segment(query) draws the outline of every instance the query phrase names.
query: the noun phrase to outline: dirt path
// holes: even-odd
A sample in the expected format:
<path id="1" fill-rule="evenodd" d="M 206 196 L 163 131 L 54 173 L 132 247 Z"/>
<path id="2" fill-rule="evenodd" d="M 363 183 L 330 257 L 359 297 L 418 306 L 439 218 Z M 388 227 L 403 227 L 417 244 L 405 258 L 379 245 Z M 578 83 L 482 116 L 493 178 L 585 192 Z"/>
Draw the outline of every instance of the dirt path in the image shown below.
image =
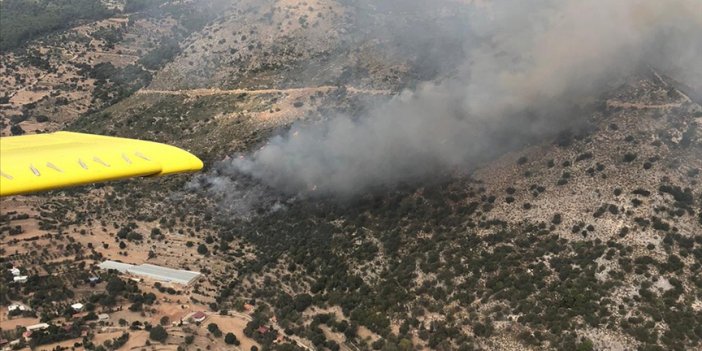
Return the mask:
<path id="1" fill-rule="evenodd" d="M 191 97 L 196 97 L 216 95 L 239 94 L 251 94 L 256 95 L 269 94 L 306 93 L 314 93 L 319 91 L 326 92 L 338 89 L 340 88 L 336 86 L 321 86 L 317 87 L 292 88 L 286 89 L 230 89 L 226 90 L 217 88 L 206 88 L 183 90 L 161 90 L 143 89 L 136 92 L 136 94 L 152 94 L 175 95 L 185 95 Z M 350 93 L 355 94 L 385 95 L 389 95 L 393 93 L 388 90 L 362 89 L 346 86 L 346 90 Z"/>
<path id="2" fill-rule="evenodd" d="M 607 106 L 610 107 L 630 109 L 660 109 L 680 107 L 683 103 L 687 101 L 687 100 L 680 102 L 675 103 L 659 104 L 652 104 L 632 103 L 613 100 L 607 100 Z"/>

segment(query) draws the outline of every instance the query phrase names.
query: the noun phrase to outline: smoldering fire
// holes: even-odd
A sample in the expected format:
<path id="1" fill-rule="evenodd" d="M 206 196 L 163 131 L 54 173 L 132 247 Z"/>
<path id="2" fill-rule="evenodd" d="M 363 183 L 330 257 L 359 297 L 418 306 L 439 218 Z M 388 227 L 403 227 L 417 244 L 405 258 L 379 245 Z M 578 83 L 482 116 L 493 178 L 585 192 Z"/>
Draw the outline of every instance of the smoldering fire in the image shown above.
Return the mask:
<path id="1" fill-rule="evenodd" d="M 660 70 L 694 72 L 690 77 L 702 77 L 702 34 L 702 4 L 697 0 L 658 1 L 654 0 L 590 1 L 565 0 L 561 1 L 506 1 L 471 7 L 464 20 L 469 29 L 455 35 L 467 34 L 463 46 L 455 49 L 465 53 L 464 60 L 452 77 L 420 84 L 416 89 L 403 91 L 384 104 L 374 107 L 363 117 L 355 119 L 343 115 L 331 116 L 319 123 L 296 123 L 286 132 L 270 139 L 264 146 L 250 154 L 227 161 L 221 166 L 219 176 L 248 176 L 276 189 L 291 193 L 308 193 L 348 197 L 375 187 L 389 186 L 404 181 L 419 181 L 448 170 L 469 167 L 515 147 L 558 131 L 587 117 L 573 112 L 575 107 L 584 105 L 609 87 L 620 82 L 644 64 Z M 410 2 L 393 2 L 394 6 L 411 6 Z M 394 11 L 400 16 L 407 12 Z"/>

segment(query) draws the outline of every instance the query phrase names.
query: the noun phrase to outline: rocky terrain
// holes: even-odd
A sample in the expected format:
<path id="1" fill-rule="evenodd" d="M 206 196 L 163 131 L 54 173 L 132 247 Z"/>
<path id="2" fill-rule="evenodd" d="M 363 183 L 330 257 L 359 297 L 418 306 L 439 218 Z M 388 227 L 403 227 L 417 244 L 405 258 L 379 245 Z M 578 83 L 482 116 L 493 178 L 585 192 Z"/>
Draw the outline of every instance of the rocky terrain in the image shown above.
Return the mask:
<path id="1" fill-rule="evenodd" d="M 173 1 L 111 3 L 114 13 L 36 37 L 0 56 L 3 135 L 64 129 L 155 140 L 185 147 L 204 159 L 207 165 L 202 174 L 116 182 L 2 199 L 0 235 L 3 268 L 19 267 L 35 284 L 22 285 L 3 269 L 0 302 L 26 304 L 34 311 L 12 316 L 2 307 L 0 339 L 20 340 L 25 327 L 42 321 L 65 327 L 52 338 L 27 339 L 14 347 L 109 349 L 200 349 L 351 350 L 543 350 L 694 350 L 702 346 L 702 112 L 696 87 L 653 67 L 643 67 L 575 113 L 582 121 L 472 167 L 436 172 L 432 179 L 400 184 L 341 201 L 330 196 L 297 196 L 279 192 L 247 176 L 226 171 L 227 160 L 255 150 L 295 122 L 316 123 L 337 114 L 357 116 L 423 81 L 449 77 L 461 55 L 453 35 L 468 4 L 452 1 L 436 10 L 419 5 L 394 22 L 392 0 L 371 5 L 362 1 L 308 0 L 239 1 L 229 3 Z M 95 266 L 106 259 L 139 264 L 144 262 L 203 272 L 205 277 L 188 288 L 146 281 L 136 283 Z M 68 301 L 90 303 L 92 311 L 110 313 L 109 322 L 70 313 Z M 209 315 L 203 325 L 170 323 L 201 309 Z M 446 33 L 445 40 L 424 40 L 421 33 Z M 161 324 L 168 335 L 163 341 L 152 331 Z M 383 36 L 390 27 L 407 36 Z M 226 332 L 233 332 L 238 344 L 227 342 Z M 88 281 L 93 275 L 102 278 L 96 285 Z"/>

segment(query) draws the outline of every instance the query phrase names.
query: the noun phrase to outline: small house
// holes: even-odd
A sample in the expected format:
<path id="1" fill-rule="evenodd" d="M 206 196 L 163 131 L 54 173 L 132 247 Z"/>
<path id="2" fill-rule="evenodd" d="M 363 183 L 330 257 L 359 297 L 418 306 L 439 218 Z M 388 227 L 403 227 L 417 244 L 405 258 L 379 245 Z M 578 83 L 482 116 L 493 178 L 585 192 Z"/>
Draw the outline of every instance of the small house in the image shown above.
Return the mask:
<path id="1" fill-rule="evenodd" d="M 191 319 L 195 322 L 200 323 L 204 321 L 207 317 L 207 316 L 204 312 L 200 311 L 198 311 L 191 316 Z"/>
<path id="2" fill-rule="evenodd" d="M 23 283 L 27 282 L 28 276 L 15 276 L 13 279 L 14 282 L 19 283 Z"/>
<path id="3" fill-rule="evenodd" d="M 26 327 L 27 331 L 41 330 L 49 328 L 49 324 L 45 323 L 38 323 L 40 324 L 31 325 Z"/>
<path id="4" fill-rule="evenodd" d="M 77 312 L 81 312 L 83 310 L 84 306 L 82 303 L 74 303 L 76 304 L 72 304 L 71 307 L 73 310 Z"/>
<path id="5" fill-rule="evenodd" d="M 22 273 L 21 272 L 19 268 L 14 267 L 10 269 L 11 274 L 14 276 L 18 276 Z"/>
<path id="6" fill-rule="evenodd" d="M 22 311 L 29 311 L 30 309 L 30 308 L 24 305 L 20 304 L 12 304 L 8 306 L 8 312 L 12 312 L 17 310 Z"/>

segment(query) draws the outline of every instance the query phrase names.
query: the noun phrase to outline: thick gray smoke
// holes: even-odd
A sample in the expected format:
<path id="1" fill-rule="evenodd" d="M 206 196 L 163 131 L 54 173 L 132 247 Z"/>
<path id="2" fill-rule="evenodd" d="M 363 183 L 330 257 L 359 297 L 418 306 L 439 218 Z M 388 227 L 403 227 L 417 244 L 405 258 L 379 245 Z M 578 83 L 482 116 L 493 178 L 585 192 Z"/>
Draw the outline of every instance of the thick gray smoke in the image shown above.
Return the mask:
<path id="1" fill-rule="evenodd" d="M 555 1 L 503 1 L 474 5 L 467 23 L 477 42 L 467 42 L 460 49 L 466 52 L 464 63 L 456 68 L 454 77 L 437 82 L 425 82 L 412 91 L 405 91 L 360 118 L 334 116 L 314 124 L 294 124 L 287 133 L 275 137 L 253 154 L 235 159 L 226 168 L 230 172 L 247 175 L 277 189 L 294 193 L 315 193 L 347 196 L 376 187 L 423 179 L 458 168 L 467 168 L 521 144 L 553 133 L 582 119 L 573 108 L 593 101 L 607 88 L 619 83 L 636 69 L 647 66 L 680 71 L 701 72 L 702 1 L 698 0 L 559 0 Z"/>

